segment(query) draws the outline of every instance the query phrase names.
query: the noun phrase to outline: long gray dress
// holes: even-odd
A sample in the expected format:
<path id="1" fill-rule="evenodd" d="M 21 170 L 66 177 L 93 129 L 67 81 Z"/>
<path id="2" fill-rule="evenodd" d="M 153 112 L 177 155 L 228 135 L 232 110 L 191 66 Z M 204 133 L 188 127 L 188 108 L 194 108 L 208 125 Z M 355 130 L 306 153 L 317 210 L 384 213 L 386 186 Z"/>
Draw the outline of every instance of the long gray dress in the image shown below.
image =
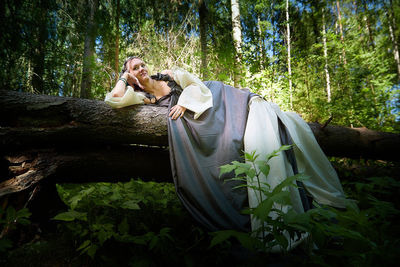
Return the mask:
<path id="1" fill-rule="evenodd" d="M 219 167 L 234 161 L 243 161 L 242 157 L 244 148 L 243 141 L 248 115 L 248 103 L 251 97 L 256 95 L 248 90 L 240 90 L 216 81 L 208 81 L 204 84 L 210 89 L 213 97 L 213 107 L 205 111 L 200 117 L 195 120 L 193 112 L 187 111 L 183 117 L 174 121 L 168 116 L 168 128 L 171 168 L 177 194 L 183 204 L 197 221 L 212 231 L 227 229 L 233 229 L 245 231 L 251 231 L 250 216 L 240 213 L 244 208 L 248 206 L 247 191 L 245 187 L 238 189 L 232 189 L 241 183 L 240 181 L 225 181 L 234 175 L 226 174 L 219 177 Z M 176 105 L 182 88 L 167 75 L 159 74 L 151 77 L 160 80 L 166 80 L 171 89 L 170 93 L 158 100 L 156 104 L 170 108 Z M 282 144 L 292 144 L 291 138 L 284 125 L 280 122 L 279 127 Z M 309 204 L 302 183 L 297 182 L 302 203 L 305 210 L 309 209 Z M 292 167 L 295 174 L 297 173 L 296 160 L 292 150 L 286 150 L 285 154 Z"/>
<path id="2" fill-rule="evenodd" d="M 197 119 L 193 119 L 193 112 L 187 111 L 181 119 L 173 120 L 168 116 L 168 127 L 171 167 L 177 194 L 183 204 L 197 221 L 212 231 L 224 229 L 234 229 L 246 231 L 250 231 L 250 217 L 240 212 L 248 205 L 247 198 L 247 188 L 231 189 L 239 183 L 238 181 L 224 181 L 233 175 L 219 177 L 219 167 L 235 160 L 244 161 L 241 157 L 243 149 L 243 137 L 246 125 L 248 112 L 247 105 L 252 93 L 247 90 L 240 90 L 216 81 L 204 82 L 213 94 L 213 107 L 207 110 Z M 171 107 L 176 104 L 182 89 L 175 82 L 171 81 L 167 84 L 171 87 L 171 93 L 157 101 L 158 105 Z"/>

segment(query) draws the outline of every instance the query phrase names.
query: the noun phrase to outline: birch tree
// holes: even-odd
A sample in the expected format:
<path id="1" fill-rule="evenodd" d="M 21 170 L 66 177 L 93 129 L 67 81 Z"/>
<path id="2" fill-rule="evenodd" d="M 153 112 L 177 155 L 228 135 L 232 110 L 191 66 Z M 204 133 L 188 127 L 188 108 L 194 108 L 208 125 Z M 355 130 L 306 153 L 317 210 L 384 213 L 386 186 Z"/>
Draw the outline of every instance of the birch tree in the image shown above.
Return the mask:
<path id="1" fill-rule="evenodd" d="M 339 28 L 341 44 L 342 44 L 342 58 L 344 65 L 347 65 L 346 55 L 345 50 L 344 43 L 344 39 L 343 28 L 341 14 L 340 8 L 340 4 L 339 0 L 336 0 L 337 16 L 337 20 Z"/>
<path id="2" fill-rule="evenodd" d="M 328 66 L 328 56 L 327 47 L 326 28 L 325 14 L 325 10 L 323 7 L 322 12 L 322 18 L 323 36 L 323 47 L 325 64 L 324 69 L 325 70 L 326 82 L 327 101 L 330 102 L 331 102 L 331 93 L 330 80 L 330 76 Z"/>
<path id="3" fill-rule="evenodd" d="M 115 18 L 116 35 L 115 46 L 115 67 L 116 79 L 118 79 L 119 67 L 119 38 L 120 34 L 119 27 L 119 23 L 120 5 L 120 0 L 117 0 L 117 4 Z"/>
<path id="4" fill-rule="evenodd" d="M 235 50 L 234 71 L 234 86 L 236 87 L 240 87 L 239 82 L 241 78 L 241 69 L 240 64 L 242 52 L 241 48 L 242 36 L 240 20 L 240 11 L 239 0 L 231 0 L 232 22 L 232 33 Z"/>
<path id="5" fill-rule="evenodd" d="M 399 51 L 396 34 L 396 24 L 395 17 L 393 11 L 393 2 L 394 1 L 390 0 L 390 5 L 387 12 L 388 26 L 393 48 L 393 54 L 395 62 L 396 62 L 397 70 L 398 81 L 400 81 L 400 60 Z"/>
<path id="6" fill-rule="evenodd" d="M 286 27 L 287 37 L 286 35 L 287 43 L 287 56 L 288 74 L 289 86 L 290 102 L 290 106 L 292 110 L 293 108 L 293 95 L 292 80 L 291 61 L 291 38 L 290 33 L 289 14 L 289 0 L 286 0 Z"/>

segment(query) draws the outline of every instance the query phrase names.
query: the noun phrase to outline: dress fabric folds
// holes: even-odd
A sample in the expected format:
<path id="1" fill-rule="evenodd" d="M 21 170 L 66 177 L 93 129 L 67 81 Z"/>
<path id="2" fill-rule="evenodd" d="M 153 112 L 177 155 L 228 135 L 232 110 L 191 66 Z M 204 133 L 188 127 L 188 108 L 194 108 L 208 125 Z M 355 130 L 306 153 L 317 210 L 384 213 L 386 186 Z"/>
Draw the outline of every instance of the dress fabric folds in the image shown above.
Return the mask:
<path id="1" fill-rule="evenodd" d="M 240 213 L 248 205 L 246 188 L 236 189 L 232 188 L 240 183 L 239 181 L 223 181 L 233 175 L 228 175 L 219 176 L 219 167 L 235 160 L 242 161 L 243 139 L 247 121 L 248 109 L 248 101 L 253 94 L 247 90 L 240 90 L 216 81 L 211 81 L 204 84 L 212 91 L 213 101 L 213 107 L 206 110 L 199 118 L 194 119 L 192 112 L 187 112 L 181 119 L 173 120 L 168 116 L 168 125 L 171 167 L 177 194 L 183 204 L 196 220 L 212 231 L 224 229 L 234 229 L 246 231 L 250 231 L 250 217 Z M 176 92 L 178 85 L 169 82 L 172 93 L 159 101 L 159 105 L 165 106 L 169 101 L 169 108 L 175 105 L 179 96 Z"/>

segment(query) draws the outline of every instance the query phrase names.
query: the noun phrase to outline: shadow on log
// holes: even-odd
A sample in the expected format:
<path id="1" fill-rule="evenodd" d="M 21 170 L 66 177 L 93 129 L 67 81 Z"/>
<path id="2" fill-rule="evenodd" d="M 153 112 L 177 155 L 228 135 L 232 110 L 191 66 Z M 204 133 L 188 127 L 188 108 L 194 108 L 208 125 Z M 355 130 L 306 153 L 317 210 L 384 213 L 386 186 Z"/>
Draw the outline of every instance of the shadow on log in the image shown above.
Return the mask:
<path id="1" fill-rule="evenodd" d="M 1 153 L 0 170 L 0 196 L 26 189 L 44 179 L 50 179 L 59 182 L 119 181 L 137 177 L 151 180 L 172 182 L 167 147 L 168 142 L 166 118 L 168 109 L 151 105 L 139 105 L 114 110 L 102 101 L 42 95 L 36 95 L 6 90 L 0 90 L 0 149 Z M 365 128 L 352 128 L 330 125 L 323 127 L 317 123 L 308 123 L 321 147 L 328 156 L 377 159 L 399 161 L 400 134 L 373 131 Z"/>

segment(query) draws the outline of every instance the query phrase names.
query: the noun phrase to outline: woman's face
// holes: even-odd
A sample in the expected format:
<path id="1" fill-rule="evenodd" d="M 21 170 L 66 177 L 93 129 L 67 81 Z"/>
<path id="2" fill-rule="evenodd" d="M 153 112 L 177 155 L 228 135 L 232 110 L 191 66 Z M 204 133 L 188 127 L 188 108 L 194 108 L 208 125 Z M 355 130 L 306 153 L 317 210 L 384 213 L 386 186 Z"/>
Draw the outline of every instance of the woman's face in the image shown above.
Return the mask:
<path id="1" fill-rule="evenodd" d="M 148 70 L 145 64 L 142 60 L 138 58 L 133 58 L 129 63 L 129 73 L 135 76 L 139 81 L 139 82 L 143 84 L 143 82 L 147 81 L 149 79 Z"/>

